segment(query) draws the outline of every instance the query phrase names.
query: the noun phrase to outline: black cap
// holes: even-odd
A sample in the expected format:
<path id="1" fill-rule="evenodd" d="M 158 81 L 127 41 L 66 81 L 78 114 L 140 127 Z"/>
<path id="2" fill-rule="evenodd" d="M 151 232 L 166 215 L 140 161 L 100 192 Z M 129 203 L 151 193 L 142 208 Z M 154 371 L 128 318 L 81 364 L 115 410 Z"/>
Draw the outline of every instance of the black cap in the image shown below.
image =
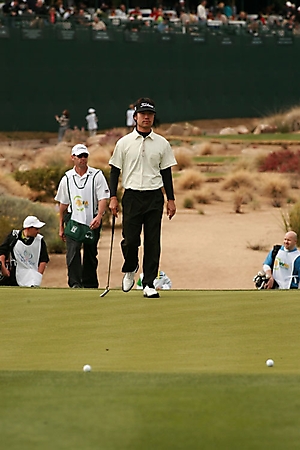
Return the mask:
<path id="1" fill-rule="evenodd" d="M 143 100 L 139 102 L 138 102 L 135 107 L 135 111 L 136 113 L 141 112 L 147 111 L 151 112 L 156 113 L 155 106 L 153 102 L 148 100 L 149 101 L 145 101 Z"/>

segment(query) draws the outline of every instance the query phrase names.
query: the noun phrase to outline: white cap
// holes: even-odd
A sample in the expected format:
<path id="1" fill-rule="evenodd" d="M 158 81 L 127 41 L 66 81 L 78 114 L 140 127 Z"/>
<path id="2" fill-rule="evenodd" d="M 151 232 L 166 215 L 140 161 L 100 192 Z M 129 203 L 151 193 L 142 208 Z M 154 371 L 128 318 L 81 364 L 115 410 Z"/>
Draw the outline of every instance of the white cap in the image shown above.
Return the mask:
<path id="1" fill-rule="evenodd" d="M 77 156 L 83 153 L 87 153 L 89 156 L 89 152 L 87 148 L 84 144 L 76 144 L 72 149 L 71 153 L 72 155 Z"/>
<path id="2" fill-rule="evenodd" d="M 95 109 L 91 108 L 87 111 L 90 113 L 94 113 L 95 111 Z"/>
<path id="3" fill-rule="evenodd" d="M 36 216 L 27 216 L 24 221 L 23 224 L 23 228 L 28 228 L 32 227 L 37 228 L 42 228 L 45 224 L 45 223 L 40 221 Z"/>

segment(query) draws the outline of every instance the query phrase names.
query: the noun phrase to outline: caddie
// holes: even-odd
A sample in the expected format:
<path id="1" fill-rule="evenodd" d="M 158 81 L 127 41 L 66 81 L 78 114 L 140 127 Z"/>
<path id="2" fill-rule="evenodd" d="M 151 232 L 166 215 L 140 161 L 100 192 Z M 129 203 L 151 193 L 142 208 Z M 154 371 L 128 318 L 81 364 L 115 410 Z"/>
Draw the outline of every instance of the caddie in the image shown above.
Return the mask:
<path id="1" fill-rule="evenodd" d="M 266 276 L 266 282 L 264 287 L 267 289 L 299 289 L 300 271 L 300 251 L 296 248 L 297 240 L 297 235 L 294 231 L 290 231 L 285 234 L 283 244 L 278 251 L 275 257 L 274 265 L 272 259 L 272 249 L 268 254 L 263 264 L 263 270 Z"/>
<path id="2" fill-rule="evenodd" d="M 66 259 L 68 271 L 68 285 L 73 288 L 98 288 L 97 266 L 98 268 L 97 249 L 102 222 L 102 217 L 105 211 L 110 192 L 105 178 L 101 170 L 88 166 L 89 151 L 84 144 L 77 144 L 72 148 L 71 155 L 74 167 L 65 173 L 59 184 L 55 200 L 60 203 L 59 213 L 60 217 L 59 228 L 59 235 L 62 240 L 66 242 L 67 250 Z M 83 259 L 81 255 L 81 249 L 83 249 Z"/>
<path id="3" fill-rule="evenodd" d="M 1 284 L 10 286 L 37 287 L 41 285 L 43 274 L 49 259 L 46 243 L 39 231 L 45 224 L 39 220 L 36 216 L 27 216 L 24 221 L 22 230 L 13 229 L 0 246 Z"/>

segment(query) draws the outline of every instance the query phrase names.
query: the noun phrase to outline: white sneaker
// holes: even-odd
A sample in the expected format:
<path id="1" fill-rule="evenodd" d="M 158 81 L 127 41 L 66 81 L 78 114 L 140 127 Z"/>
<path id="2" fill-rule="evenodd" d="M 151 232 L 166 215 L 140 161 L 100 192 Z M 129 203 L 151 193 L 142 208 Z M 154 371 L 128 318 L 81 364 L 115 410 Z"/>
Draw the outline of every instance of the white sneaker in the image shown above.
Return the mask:
<path id="1" fill-rule="evenodd" d="M 125 274 L 122 281 L 122 290 L 125 292 L 129 292 L 132 288 L 134 285 L 135 280 L 134 279 L 136 271 L 132 272 L 129 272 L 125 273 Z"/>
<path id="2" fill-rule="evenodd" d="M 149 298 L 159 298 L 160 296 L 156 289 L 152 288 L 147 285 L 143 290 L 144 297 Z"/>

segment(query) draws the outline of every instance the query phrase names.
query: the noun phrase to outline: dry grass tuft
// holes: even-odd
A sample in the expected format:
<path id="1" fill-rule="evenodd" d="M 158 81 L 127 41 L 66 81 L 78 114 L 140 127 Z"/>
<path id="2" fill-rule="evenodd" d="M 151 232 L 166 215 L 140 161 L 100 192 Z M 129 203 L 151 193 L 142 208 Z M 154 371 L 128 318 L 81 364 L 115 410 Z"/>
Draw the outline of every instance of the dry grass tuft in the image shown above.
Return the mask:
<path id="1" fill-rule="evenodd" d="M 195 200 L 198 204 L 210 204 L 215 200 L 219 201 L 220 197 L 216 194 L 216 192 L 211 190 L 211 188 L 207 187 L 205 187 L 200 190 L 194 193 L 194 196 L 193 196 Z"/>
<path id="2" fill-rule="evenodd" d="M 184 147 L 175 147 L 174 146 L 173 151 L 178 165 L 174 166 L 174 170 L 178 170 L 180 171 L 184 169 L 188 168 L 192 166 L 192 155 L 190 149 L 188 149 Z"/>
<path id="3" fill-rule="evenodd" d="M 90 147 L 89 148 L 90 155 L 89 158 L 89 164 L 94 167 L 99 168 L 108 168 L 109 166 L 108 162 L 110 158 L 113 151 L 113 147 L 111 146 L 106 146 L 94 145 Z"/>
<path id="4" fill-rule="evenodd" d="M 202 142 L 204 143 L 200 144 L 199 149 L 198 147 L 199 154 L 204 156 L 207 155 L 212 155 L 213 153 L 213 145 L 209 142 Z"/>
<path id="5" fill-rule="evenodd" d="M 188 169 L 176 180 L 176 184 L 179 189 L 184 189 L 182 190 L 191 189 L 198 189 L 204 184 L 206 180 L 205 176 L 200 173 L 196 170 L 192 169 Z"/>
<path id="6" fill-rule="evenodd" d="M 237 214 L 242 212 L 242 205 L 246 205 L 253 201 L 254 201 L 253 193 L 251 189 L 243 187 L 241 187 L 233 193 L 233 202 L 234 210 Z"/>
<path id="7" fill-rule="evenodd" d="M 16 181 L 10 174 L 3 174 L 0 178 L 0 194 L 3 195 L 3 194 L 12 195 L 18 197 L 24 197 L 33 200 L 36 198 L 36 193 L 33 192 L 29 187 L 25 186 L 23 186 Z"/>
<path id="8" fill-rule="evenodd" d="M 256 187 L 256 176 L 249 172 L 245 170 L 240 170 L 229 174 L 223 183 L 223 189 L 231 191 L 236 191 L 242 187 L 247 188 L 255 189 Z"/>
<path id="9" fill-rule="evenodd" d="M 279 174 L 271 173 L 264 173 L 262 179 L 262 184 L 261 188 L 262 194 L 268 197 L 272 200 L 272 205 L 275 207 L 281 207 L 284 201 L 286 201 L 289 195 L 290 184 L 288 180 L 283 176 Z"/>
<path id="10" fill-rule="evenodd" d="M 57 145 L 39 149 L 36 154 L 36 156 L 33 163 L 32 163 L 30 168 L 40 168 L 50 166 L 57 166 L 59 165 L 72 167 L 71 152 L 71 145 L 64 141 Z"/>

